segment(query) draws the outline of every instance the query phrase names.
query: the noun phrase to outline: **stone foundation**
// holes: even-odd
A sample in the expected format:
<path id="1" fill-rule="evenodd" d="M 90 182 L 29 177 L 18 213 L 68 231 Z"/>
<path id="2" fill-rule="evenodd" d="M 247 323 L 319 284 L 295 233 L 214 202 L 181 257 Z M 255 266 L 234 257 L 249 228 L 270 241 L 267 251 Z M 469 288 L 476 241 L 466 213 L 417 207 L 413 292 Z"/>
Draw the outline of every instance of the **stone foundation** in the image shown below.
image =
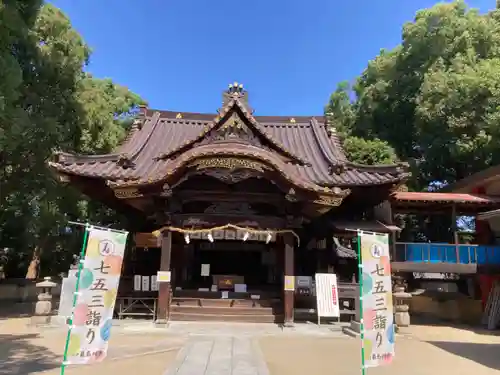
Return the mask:
<path id="1" fill-rule="evenodd" d="M 6 302 L 10 303 L 23 302 L 36 302 L 38 292 L 34 281 L 22 279 L 5 279 L 0 281 L 0 306 Z M 53 297 L 59 297 L 60 293 L 60 285 L 53 289 Z"/>
<path id="2" fill-rule="evenodd" d="M 456 323 L 464 324 L 477 325 L 481 324 L 482 312 L 482 303 L 480 300 L 476 300 L 463 296 L 454 295 L 448 297 L 444 295 L 443 298 L 432 297 L 428 296 L 413 296 L 410 303 L 410 310 L 413 316 L 417 315 L 449 321 Z"/>

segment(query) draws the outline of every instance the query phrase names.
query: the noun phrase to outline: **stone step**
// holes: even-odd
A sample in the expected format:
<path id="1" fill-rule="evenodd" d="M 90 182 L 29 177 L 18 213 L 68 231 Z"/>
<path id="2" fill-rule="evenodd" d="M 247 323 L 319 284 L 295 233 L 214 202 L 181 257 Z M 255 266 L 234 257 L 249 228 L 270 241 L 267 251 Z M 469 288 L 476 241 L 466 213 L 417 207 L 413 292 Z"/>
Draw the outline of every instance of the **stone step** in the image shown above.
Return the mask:
<path id="1" fill-rule="evenodd" d="M 271 308 L 253 307 L 235 307 L 205 306 L 201 307 L 197 306 L 175 306 L 175 305 L 171 307 L 171 311 L 177 313 L 184 313 L 186 314 L 197 313 L 217 315 L 274 315 L 282 312 L 280 310 Z"/>
<path id="2" fill-rule="evenodd" d="M 342 331 L 345 335 L 356 338 L 360 336 L 360 333 L 355 331 L 349 326 L 344 326 L 346 327 L 342 327 Z"/>
<path id="3" fill-rule="evenodd" d="M 210 299 L 186 297 L 174 297 L 172 300 L 172 306 L 186 306 L 209 307 L 239 307 L 260 308 L 264 308 L 279 307 L 283 305 L 282 301 L 278 299 L 266 300 L 258 300 L 236 299 Z"/>
<path id="4" fill-rule="evenodd" d="M 228 299 L 252 299 L 252 296 L 259 296 L 260 299 L 264 300 L 273 299 L 277 299 L 281 298 L 282 294 L 275 291 L 244 292 L 236 292 L 229 290 L 226 291 L 228 295 Z M 208 291 L 190 290 L 186 289 L 184 290 L 176 290 L 172 293 L 174 298 L 191 298 L 214 299 L 218 299 L 222 296 L 222 291 L 212 292 L 213 291 Z"/>
<path id="5" fill-rule="evenodd" d="M 210 321 L 233 322 L 263 323 L 283 323 L 283 317 L 279 315 L 276 316 L 272 315 L 241 315 L 228 314 L 218 315 L 214 314 L 192 313 L 185 313 L 171 312 L 170 321 Z"/>
<path id="6" fill-rule="evenodd" d="M 361 323 L 353 320 L 350 323 L 350 329 L 355 332 L 359 334 L 361 331 Z"/>

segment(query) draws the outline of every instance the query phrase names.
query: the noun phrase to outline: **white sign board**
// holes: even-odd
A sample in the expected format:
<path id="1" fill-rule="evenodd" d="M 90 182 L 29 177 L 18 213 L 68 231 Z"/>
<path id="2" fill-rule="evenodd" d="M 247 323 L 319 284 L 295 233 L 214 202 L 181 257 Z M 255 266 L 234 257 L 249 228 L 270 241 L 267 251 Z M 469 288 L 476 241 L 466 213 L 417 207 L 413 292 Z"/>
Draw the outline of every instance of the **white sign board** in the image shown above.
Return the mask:
<path id="1" fill-rule="evenodd" d="M 318 317 L 340 317 L 339 301 L 338 297 L 338 293 L 337 278 L 335 274 L 321 274 L 319 273 L 315 275 L 316 292 L 317 306 Z"/>
<path id="2" fill-rule="evenodd" d="M 201 276 L 210 276 L 210 264 L 202 264 L 201 267 Z"/>
<path id="3" fill-rule="evenodd" d="M 156 275 L 152 275 L 151 278 L 151 291 L 158 291 L 159 289 L 158 283 L 157 281 L 157 277 Z"/>
<path id="4" fill-rule="evenodd" d="M 247 285 L 245 284 L 235 284 L 234 287 L 234 291 L 238 293 L 246 293 L 247 291 Z"/>
<path id="5" fill-rule="evenodd" d="M 142 291 L 149 291 L 150 285 L 150 277 L 148 276 L 142 276 Z"/>
<path id="6" fill-rule="evenodd" d="M 141 291 L 142 289 L 142 276 L 140 275 L 134 275 L 134 291 Z"/>

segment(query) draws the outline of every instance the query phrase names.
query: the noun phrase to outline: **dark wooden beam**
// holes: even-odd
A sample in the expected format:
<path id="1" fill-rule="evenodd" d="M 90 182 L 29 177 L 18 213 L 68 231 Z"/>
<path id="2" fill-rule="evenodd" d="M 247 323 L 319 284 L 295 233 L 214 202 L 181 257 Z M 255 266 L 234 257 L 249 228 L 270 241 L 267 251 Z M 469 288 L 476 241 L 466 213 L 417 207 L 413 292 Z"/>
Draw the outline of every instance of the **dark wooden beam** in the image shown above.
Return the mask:
<path id="1" fill-rule="evenodd" d="M 240 202 L 263 202 L 277 204 L 281 204 L 286 201 L 284 194 L 269 193 L 239 192 L 215 191 L 193 190 L 182 190 L 178 192 L 175 192 L 174 197 L 178 198 L 184 201 L 193 201 L 197 200 L 202 201 L 217 201 Z"/>

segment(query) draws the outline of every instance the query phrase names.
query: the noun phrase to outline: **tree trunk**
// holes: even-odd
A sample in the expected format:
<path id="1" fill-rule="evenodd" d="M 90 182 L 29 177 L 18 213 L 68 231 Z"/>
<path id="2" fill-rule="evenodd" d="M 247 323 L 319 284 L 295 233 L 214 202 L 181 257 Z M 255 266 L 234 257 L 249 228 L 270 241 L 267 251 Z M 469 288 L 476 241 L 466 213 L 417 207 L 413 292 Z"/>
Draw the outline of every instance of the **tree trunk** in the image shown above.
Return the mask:
<path id="1" fill-rule="evenodd" d="M 38 276 L 40 261 L 41 248 L 38 246 L 36 246 L 33 251 L 32 256 L 26 275 L 26 279 L 33 280 L 37 280 Z"/>

